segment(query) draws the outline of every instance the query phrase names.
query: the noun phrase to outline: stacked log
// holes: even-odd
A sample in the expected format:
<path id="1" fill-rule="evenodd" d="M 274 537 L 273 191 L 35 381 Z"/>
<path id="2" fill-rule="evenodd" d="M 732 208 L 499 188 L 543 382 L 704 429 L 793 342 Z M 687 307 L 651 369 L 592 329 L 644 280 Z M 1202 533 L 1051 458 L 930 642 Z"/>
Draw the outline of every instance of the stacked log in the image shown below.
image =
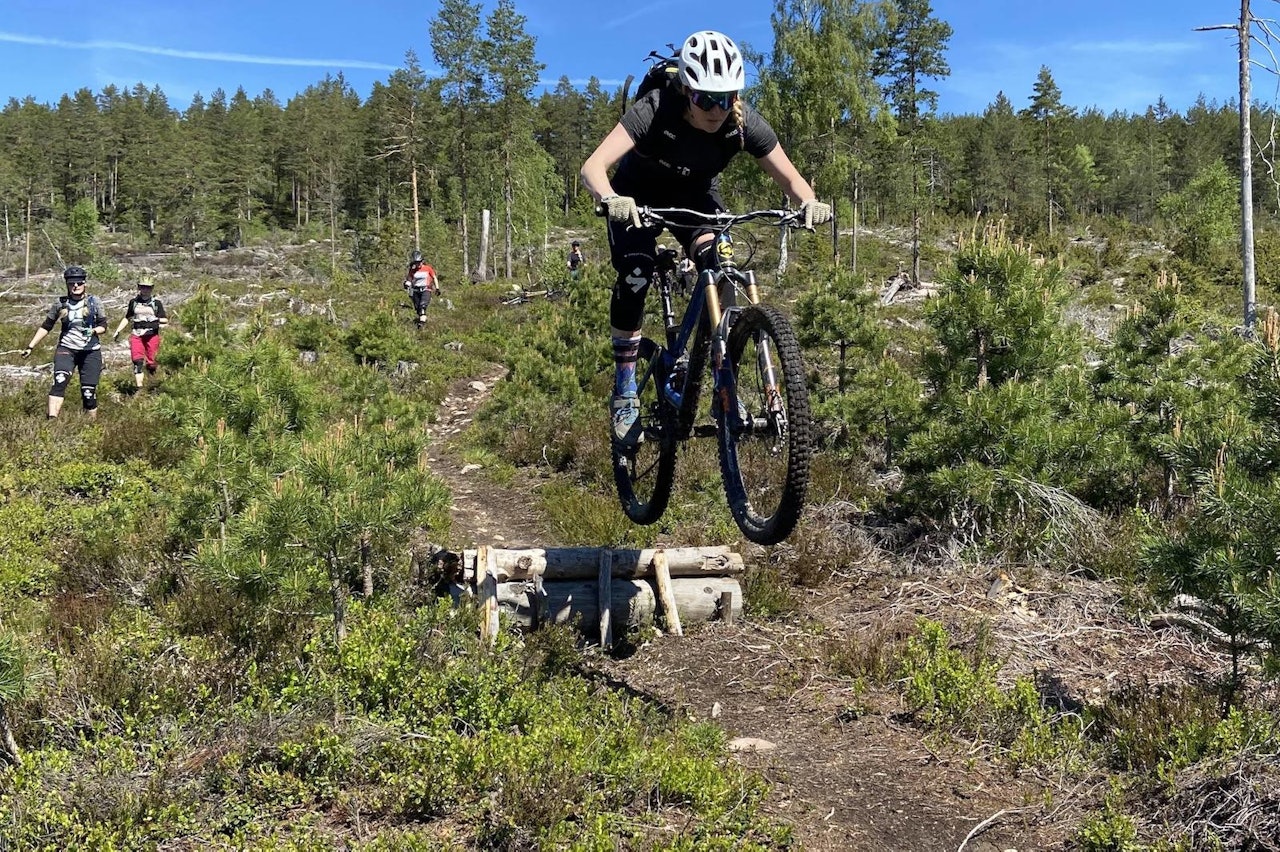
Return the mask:
<path id="1" fill-rule="evenodd" d="M 475 590 L 485 615 L 484 632 L 490 638 L 497 635 L 499 611 L 519 626 L 530 630 L 544 624 L 579 623 L 583 631 L 610 646 L 616 633 L 654 626 L 660 617 L 667 632 L 681 634 L 684 624 L 720 620 L 731 621 L 742 614 L 742 591 L 736 576 L 744 571 L 742 556 L 725 547 L 648 548 L 644 549 L 562 548 L 503 549 L 484 546 L 463 551 L 462 582 Z"/>

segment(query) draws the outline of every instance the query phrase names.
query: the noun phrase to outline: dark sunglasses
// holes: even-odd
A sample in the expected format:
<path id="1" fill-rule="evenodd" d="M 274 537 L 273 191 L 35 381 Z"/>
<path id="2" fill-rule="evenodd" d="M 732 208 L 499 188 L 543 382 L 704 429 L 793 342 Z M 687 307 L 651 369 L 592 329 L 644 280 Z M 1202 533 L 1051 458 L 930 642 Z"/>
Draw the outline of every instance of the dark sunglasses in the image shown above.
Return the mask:
<path id="1" fill-rule="evenodd" d="M 691 103 L 700 109 L 708 112 L 717 107 L 725 111 L 731 110 L 738 97 L 738 92 L 705 92 L 689 89 L 689 96 Z"/>

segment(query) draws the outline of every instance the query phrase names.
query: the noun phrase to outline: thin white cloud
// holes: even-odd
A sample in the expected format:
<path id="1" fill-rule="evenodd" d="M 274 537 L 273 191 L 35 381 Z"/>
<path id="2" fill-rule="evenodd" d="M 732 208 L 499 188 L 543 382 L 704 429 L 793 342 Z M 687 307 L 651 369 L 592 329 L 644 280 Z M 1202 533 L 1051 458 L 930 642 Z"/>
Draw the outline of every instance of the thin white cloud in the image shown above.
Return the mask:
<path id="1" fill-rule="evenodd" d="M 320 67 L 336 67 L 391 71 L 396 70 L 398 66 L 361 60 L 281 57 L 207 51 L 181 50 L 123 42 L 95 40 L 73 41 L 12 33 L 0 31 L 0 42 L 4 42 L 69 49 L 90 50 L 111 50 L 132 52 L 181 59 L 279 66 Z"/>
<path id="2" fill-rule="evenodd" d="M 660 2 L 655 2 L 608 21 L 601 25 L 601 29 L 615 29 L 636 20 L 650 15 L 674 4 L 674 0 L 660 0 Z"/>

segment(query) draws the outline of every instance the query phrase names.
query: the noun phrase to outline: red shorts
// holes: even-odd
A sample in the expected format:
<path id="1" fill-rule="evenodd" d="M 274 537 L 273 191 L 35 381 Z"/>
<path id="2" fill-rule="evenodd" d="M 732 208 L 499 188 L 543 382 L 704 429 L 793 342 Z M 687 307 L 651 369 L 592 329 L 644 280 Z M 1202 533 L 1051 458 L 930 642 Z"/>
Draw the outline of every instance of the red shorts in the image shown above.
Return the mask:
<path id="1" fill-rule="evenodd" d="M 131 360 L 135 361 L 144 360 L 148 366 L 154 368 L 156 364 L 156 357 L 160 344 L 160 334 L 151 334 L 141 337 L 134 335 L 130 336 L 130 346 Z"/>

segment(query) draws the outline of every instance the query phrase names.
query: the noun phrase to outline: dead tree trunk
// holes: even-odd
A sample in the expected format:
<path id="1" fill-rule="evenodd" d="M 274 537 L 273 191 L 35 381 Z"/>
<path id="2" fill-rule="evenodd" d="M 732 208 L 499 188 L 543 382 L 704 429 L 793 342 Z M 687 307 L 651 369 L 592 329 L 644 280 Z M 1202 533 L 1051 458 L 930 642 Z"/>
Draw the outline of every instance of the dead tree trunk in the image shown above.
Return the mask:
<path id="1" fill-rule="evenodd" d="M 1252 331 L 1256 321 L 1256 289 L 1252 203 L 1252 146 L 1250 122 L 1251 117 L 1249 53 L 1252 23 L 1249 0 L 1242 0 L 1239 36 L 1240 53 L 1239 68 L 1239 88 L 1240 96 L 1239 111 L 1241 183 L 1241 244 L 1243 275 L 1243 321 L 1246 330 Z"/>
<path id="2" fill-rule="evenodd" d="M 490 242 L 490 221 L 491 211 L 484 208 L 481 212 L 481 230 L 479 256 L 476 268 L 476 275 L 478 280 L 485 281 L 489 279 L 488 269 Z"/>
<path id="3" fill-rule="evenodd" d="M 341 648 L 346 636 L 346 626 L 345 621 L 347 597 L 346 583 L 343 576 L 342 567 L 335 555 L 329 554 L 329 565 L 331 601 L 334 615 L 334 639 L 336 647 Z"/>

